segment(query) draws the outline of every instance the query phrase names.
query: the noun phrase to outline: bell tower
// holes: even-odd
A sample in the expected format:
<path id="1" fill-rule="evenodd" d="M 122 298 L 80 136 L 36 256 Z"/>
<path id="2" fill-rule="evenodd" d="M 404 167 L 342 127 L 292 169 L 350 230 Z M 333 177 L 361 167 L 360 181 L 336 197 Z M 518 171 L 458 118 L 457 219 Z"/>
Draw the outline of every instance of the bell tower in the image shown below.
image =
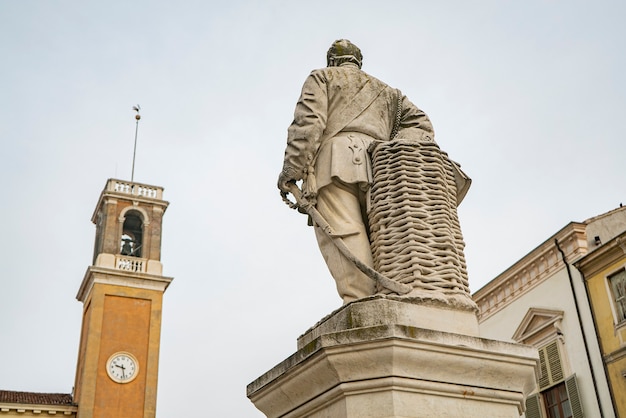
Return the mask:
<path id="1" fill-rule="evenodd" d="M 162 199 L 163 188 L 132 182 L 109 179 L 101 194 L 91 221 L 96 225 L 93 263 L 87 270 L 76 298 L 83 303 L 83 318 L 76 374 L 74 400 L 78 405 L 78 418 L 122 417 L 127 418 L 154 418 L 156 413 L 156 402 L 162 302 L 163 294 L 173 279 L 162 275 L 161 250 L 162 218 L 169 203 Z"/>

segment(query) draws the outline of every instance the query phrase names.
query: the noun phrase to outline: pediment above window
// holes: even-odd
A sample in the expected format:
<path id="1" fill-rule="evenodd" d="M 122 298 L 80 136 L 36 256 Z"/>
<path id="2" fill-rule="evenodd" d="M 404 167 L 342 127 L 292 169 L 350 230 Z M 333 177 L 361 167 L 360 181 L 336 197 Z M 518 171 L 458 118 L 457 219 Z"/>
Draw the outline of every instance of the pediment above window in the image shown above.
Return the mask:
<path id="1" fill-rule="evenodd" d="M 561 324 L 564 312 L 562 311 L 539 308 L 530 308 L 526 314 L 512 337 L 513 340 L 520 343 L 537 346 L 546 340 L 552 338 L 556 335 L 562 335 Z"/>

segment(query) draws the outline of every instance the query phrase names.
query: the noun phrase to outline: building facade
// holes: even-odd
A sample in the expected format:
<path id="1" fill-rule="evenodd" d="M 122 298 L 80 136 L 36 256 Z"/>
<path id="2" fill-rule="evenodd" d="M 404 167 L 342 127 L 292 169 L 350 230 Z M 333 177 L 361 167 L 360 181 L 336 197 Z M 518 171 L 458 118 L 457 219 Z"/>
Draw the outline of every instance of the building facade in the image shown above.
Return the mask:
<path id="1" fill-rule="evenodd" d="M 626 418 L 626 232 L 623 233 L 605 243 L 599 241 L 599 247 L 575 263 L 576 267 L 580 270 L 584 278 L 599 340 L 602 358 L 617 416 Z"/>
<path id="2" fill-rule="evenodd" d="M 473 296 L 479 308 L 480 336 L 532 345 L 539 351 L 542 373 L 536 392 L 527 399 L 526 418 L 549 417 L 563 418 L 600 417 L 618 417 L 603 362 L 602 352 L 596 331 L 596 322 L 607 320 L 595 316 L 588 298 L 585 280 L 575 264 L 600 246 L 626 231 L 626 208 L 620 208 L 583 222 L 571 222 L 478 291 Z"/>

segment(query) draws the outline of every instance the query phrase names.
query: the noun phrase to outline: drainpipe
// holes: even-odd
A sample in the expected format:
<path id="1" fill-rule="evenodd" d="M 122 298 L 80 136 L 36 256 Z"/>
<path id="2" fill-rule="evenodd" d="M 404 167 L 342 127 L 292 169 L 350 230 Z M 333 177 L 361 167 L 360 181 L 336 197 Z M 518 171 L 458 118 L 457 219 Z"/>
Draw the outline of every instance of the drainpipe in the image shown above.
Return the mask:
<path id="1" fill-rule="evenodd" d="M 600 418 L 604 418 L 603 411 L 603 406 L 599 398 L 598 387 L 593 365 L 591 361 L 591 356 L 590 356 L 588 343 L 579 308 L 577 295 L 574 286 L 574 284 L 570 266 L 566 259 L 565 255 L 559 244 L 558 239 L 554 240 L 556 247 L 560 253 L 566 268 L 573 297 L 577 316 L 583 339 L 587 359 L 590 369 L 591 375 L 593 382 L 594 390 L 600 413 Z"/>

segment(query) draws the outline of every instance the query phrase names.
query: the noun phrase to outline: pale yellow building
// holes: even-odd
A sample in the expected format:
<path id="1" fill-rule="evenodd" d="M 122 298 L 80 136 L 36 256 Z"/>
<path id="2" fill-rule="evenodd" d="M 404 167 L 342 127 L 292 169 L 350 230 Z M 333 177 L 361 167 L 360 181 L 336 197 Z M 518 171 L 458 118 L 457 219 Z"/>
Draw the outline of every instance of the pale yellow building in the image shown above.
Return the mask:
<path id="1" fill-rule="evenodd" d="M 91 221 L 96 225 L 96 234 L 93 263 L 88 269 L 79 287 L 77 298 L 83 305 L 82 324 L 74 389 L 73 394 L 52 394 L 6 391 L 0 391 L 0 418 L 51 415 L 84 418 L 155 418 L 156 407 L 162 303 L 163 294 L 173 279 L 162 275 L 161 252 L 162 217 L 169 203 L 163 200 L 163 188 L 132 182 L 110 179 L 101 194 Z"/>
<path id="2" fill-rule="evenodd" d="M 600 345 L 602 357 L 616 411 L 618 417 L 626 417 L 626 231 L 607 242 L 603 242 L 598 238 L 600 246 L 574 264 L 582 273 L 586 284 Z"/>

